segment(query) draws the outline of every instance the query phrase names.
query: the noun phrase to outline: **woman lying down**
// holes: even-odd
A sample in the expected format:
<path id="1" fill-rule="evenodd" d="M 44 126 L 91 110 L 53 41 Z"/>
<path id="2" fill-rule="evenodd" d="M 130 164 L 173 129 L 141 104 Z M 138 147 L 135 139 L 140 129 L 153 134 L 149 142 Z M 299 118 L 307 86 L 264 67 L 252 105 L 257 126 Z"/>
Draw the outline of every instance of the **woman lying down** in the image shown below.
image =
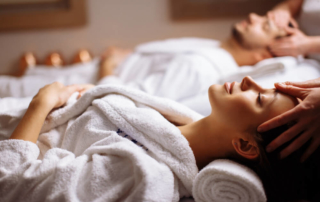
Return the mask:
<path id="1" fill-rule="evenodd" d="M 198 171 L 215 159 L 229 158 L 250 166 L 258 173 L 263 181 L 269 200 L 274 196 L 278 199 L 311 196 L 312 189 L 302 189 L 293 185 L 302 185 L 307 188 L 305 171 L 295 176 L 290 176 L 294 159 L 289 158 L 283 163 L 278 162 L 275 154 L 266 155 L 264 146 L 281 133 L 282 129 L 260 135 L 255 131 L 259 125 L 269 119 L 292 108 L 298 103 L 295 98 L 279 93 L 272 89 L 263 89 L 249 77 L 245 77 L 241 83 L 227 83 L 223 86 L 213 84 L 209 89 L 209 98 L 213 112 L 207 117 L 202 117 L 188 108 L 169 100 L 151 96 L 139 91 L 120 86 L 107 85 L 95 87 L 83 94 L 87 90 L 93 86 L 81 86 L 75 85 L 66 87 L 59 83 L 54 83 L 41 89 L 31 102 L 22 119 L 14 117 L 9 119 L 0 115 L 2 131 L 10 131 L 1 133 L 3 139 L 0 143 L 0 201 L 158 201 L 179 201 L 179 198 L 192 195 L 192 183 Z M 80 92 L 81 98 L 75 103 L 62 107 L 73 92 Z M 285 184 L 287 175 L 290 179 L 289 186 Z M 301 166 L 294 166 L 299 173 Z M 279 188 L 284 188 L 279 194 Z"/>

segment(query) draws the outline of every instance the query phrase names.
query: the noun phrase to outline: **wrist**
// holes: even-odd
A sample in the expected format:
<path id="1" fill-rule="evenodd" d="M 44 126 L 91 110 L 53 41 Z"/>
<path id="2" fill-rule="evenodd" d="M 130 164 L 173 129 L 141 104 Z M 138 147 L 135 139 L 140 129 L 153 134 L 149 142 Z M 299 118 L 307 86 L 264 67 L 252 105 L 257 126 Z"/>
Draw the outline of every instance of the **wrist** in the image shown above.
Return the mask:
<path id="1" fill-rule="evenodd" d="M 43 112 L 48 114 L 53 108 L 54 106 L 49 102 L 44 99 L 38 98 L 39 97 L 34 97 L 31 102 L 29 106 L 29 108 L 36 109 L 41 109 Z"/>
<path id="2" fill-rule="evenodd" d="M 318 36 L 309 36 L 309 51 L 307 52 L 312 53 L 319 53 L 320 51 L 320 37 Z"/>

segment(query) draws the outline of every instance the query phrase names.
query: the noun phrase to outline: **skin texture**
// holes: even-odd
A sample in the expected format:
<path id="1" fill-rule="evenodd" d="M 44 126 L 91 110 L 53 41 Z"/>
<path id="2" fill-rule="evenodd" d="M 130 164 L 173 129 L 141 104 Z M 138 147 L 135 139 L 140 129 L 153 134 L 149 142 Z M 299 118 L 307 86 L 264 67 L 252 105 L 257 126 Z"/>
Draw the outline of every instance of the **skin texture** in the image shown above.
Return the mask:
<path id="1" fill-rule="evenodd" d="M 289 0 L 283 2 L 278 5 L 272 10 L 268 12 L 267 16 L 274 21 L 277 26 L 283 28 L 288 32 L 289 36 L 283 38 L 276 41 L 270 45 L 270 50 L 274 55 L 279 56 L 291 56 L 306 55 L 312 53 L 320 53 L 320 36 L 308 36 L 298 29 L 298 25 L 294 19 L 300 12 L 303 0 Z M 287 26 L 290 22 L 293 26 L 293 28 Z"/>
<path id="2" fill-rule="evenodd" d="M 39 90 L 38 94 L 34 97 L 29 106 L 24 116 L 12 134 L 10 139 L 19 139 L 36 143 L 37 140 L 40 133 L 41 128 L 46 118 L 50 111 L 56 108 L 63 106 L 74 92 L 79 92 L 80 94 L 94 86 L 89 84 L 82 85 L 78 85 L 64 86 L 62 83 L 56 82 L 52 84 L 47 85 Z"/>
<path id="3" fill-rule="evenodd" d="M 200 169 L 216 158 L 228 158 L 238 156 L 253 160 L 257 159 L 259 155 L 259 150 L 253 136 L 258 126 L 262 123 L 278 115 L 291 109 L 297 104 L 297 100 L 290 96 L 279 93 L 275 93 L 275 89 L 264 89 L 258 85 L 249 77 L 245 77 L 241 83 L 234 83 L 231 94 L 227 92 L 225 86 L 217 85 L 212 85 L 209 89 L 209 98 L 213 112 L 207 117 L 191 124 L 179 127 L 182 133 L 188 140 L 196 158 L 197 164 Z"/>
<path id="4" fill-rule="evenodd" d="M 320 78 L 312 80 L 303 82 L 290 82 L 280 83 L 274 84 L 278 90 L 296 97 L 300 98 L 302 102 L 294 108 L 262 124 L 258 129 L 261 132 L 263 132 L 295 120 L 296 124 L 270 143 L 267 148 L 267 152 L 272 152 L 281 145 L 295 137 L 302 132 L 302 134 L 286 148 L 279 154 L 283 159 L 298 149 L 303 145 L 309 140 L 311 139 L 312 142 L 302 157 L 300 161 L 304 161 L 320 146 L 320 128 L 319 124 L 320 116 Z"/>
<path id="5" fill-rule="evenodd" d="M 248 15 L 248 18 L 234 25 L 232 29 L 232 36 L 228 38 L 221 43 L 221 47 L 230 53 L 233 57 L 239 66 L 248 65 L 253 65 L 262 60 L 273 57 L 268 47 L 275 41 L 277 37 L 281 37 L 287 35 L 286 30 L 283 29 L 276 26 L 272 19 L 267 16 L 260 16 L 256 14 L 252 13 Z"/>
<path id="6" fill-rule="evenodd" d="M 248 18 L 234 25 L 233 32 L 235 37 L 241 45 L 248 49 L 265 48 L 274 42 L 277 37 L 281 37 L 286 35 L 286 31 L 276 25 L 273 19 L 268 16 L 260 16 L 254 13 L 250 13 Z"/>
<path id="7" fill-rule="evenodd" d="M 183 135 L 186 137 L 194 153 L 198 167 L 202 168 L 214 159 L 223 158 L 229 158 L 238 155 L 251 160 L 258 158 L 259 154 L 259 150 L 253 136 L 257 128 L 261 123 L 294 107 L 296 103 L 295 98 L 278 93 L 274 94 L 274 89 L 263 89 L 258 85 L 249 77 L 245 77 L 241 83 L 234 83 L 231 92 L 227 91 L 225 86 L 217 85 L 212 85 L 209 89 L 209 98 L 212 108 L 212 113 L 208 116 L 196 122 L 183 126 L 178 127 Z M 42 88 L 39 92 L 33 99 L 26 113 L 10 138 L 13 139 L 19 139 L 27 141 L 36 142 L 45 119 L 50 111 L 63 105 L 74 92 L 84 92 L 92 87 L 92 85 L 79 85 L 65 86 L 60 83 L 56 82 Z"/>

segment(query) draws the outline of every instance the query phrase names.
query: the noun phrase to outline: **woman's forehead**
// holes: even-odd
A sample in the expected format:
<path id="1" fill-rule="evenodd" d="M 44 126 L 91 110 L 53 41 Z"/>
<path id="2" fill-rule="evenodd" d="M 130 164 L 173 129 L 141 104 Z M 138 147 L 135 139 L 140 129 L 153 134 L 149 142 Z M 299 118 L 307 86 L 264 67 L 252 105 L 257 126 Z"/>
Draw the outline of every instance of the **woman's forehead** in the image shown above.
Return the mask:
<path id="1" fill-rule="evenodd" d="M 276 116 L 285 112 L 291 109 L 297 105 L 297 100 L 296 98 L 283 93 L 277 91 L 273 91 L 274 93 L 274 98 L 271 102 L 267 110 L 269 110 L 271 116 Z"/>

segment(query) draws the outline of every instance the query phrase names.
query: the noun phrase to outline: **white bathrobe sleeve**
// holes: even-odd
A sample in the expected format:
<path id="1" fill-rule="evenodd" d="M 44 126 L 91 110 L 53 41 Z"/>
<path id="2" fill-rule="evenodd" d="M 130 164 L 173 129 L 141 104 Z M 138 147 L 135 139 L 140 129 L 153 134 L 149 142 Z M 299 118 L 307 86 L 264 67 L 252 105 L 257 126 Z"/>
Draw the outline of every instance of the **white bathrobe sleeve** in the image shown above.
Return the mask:
<path id="1" fill-rule="evenodd" d="M 31 165 L 33 161 L 37 159 L 39 155 L 39 149 L 37 145 L 33 143 L 28 141 L 18 140 L 3 140 L 5 141 L 0 141 L 0 177 L 2 178 L 7 175 L 9 175 L 14 172 L 22 166 L 27 167 Z"/>

